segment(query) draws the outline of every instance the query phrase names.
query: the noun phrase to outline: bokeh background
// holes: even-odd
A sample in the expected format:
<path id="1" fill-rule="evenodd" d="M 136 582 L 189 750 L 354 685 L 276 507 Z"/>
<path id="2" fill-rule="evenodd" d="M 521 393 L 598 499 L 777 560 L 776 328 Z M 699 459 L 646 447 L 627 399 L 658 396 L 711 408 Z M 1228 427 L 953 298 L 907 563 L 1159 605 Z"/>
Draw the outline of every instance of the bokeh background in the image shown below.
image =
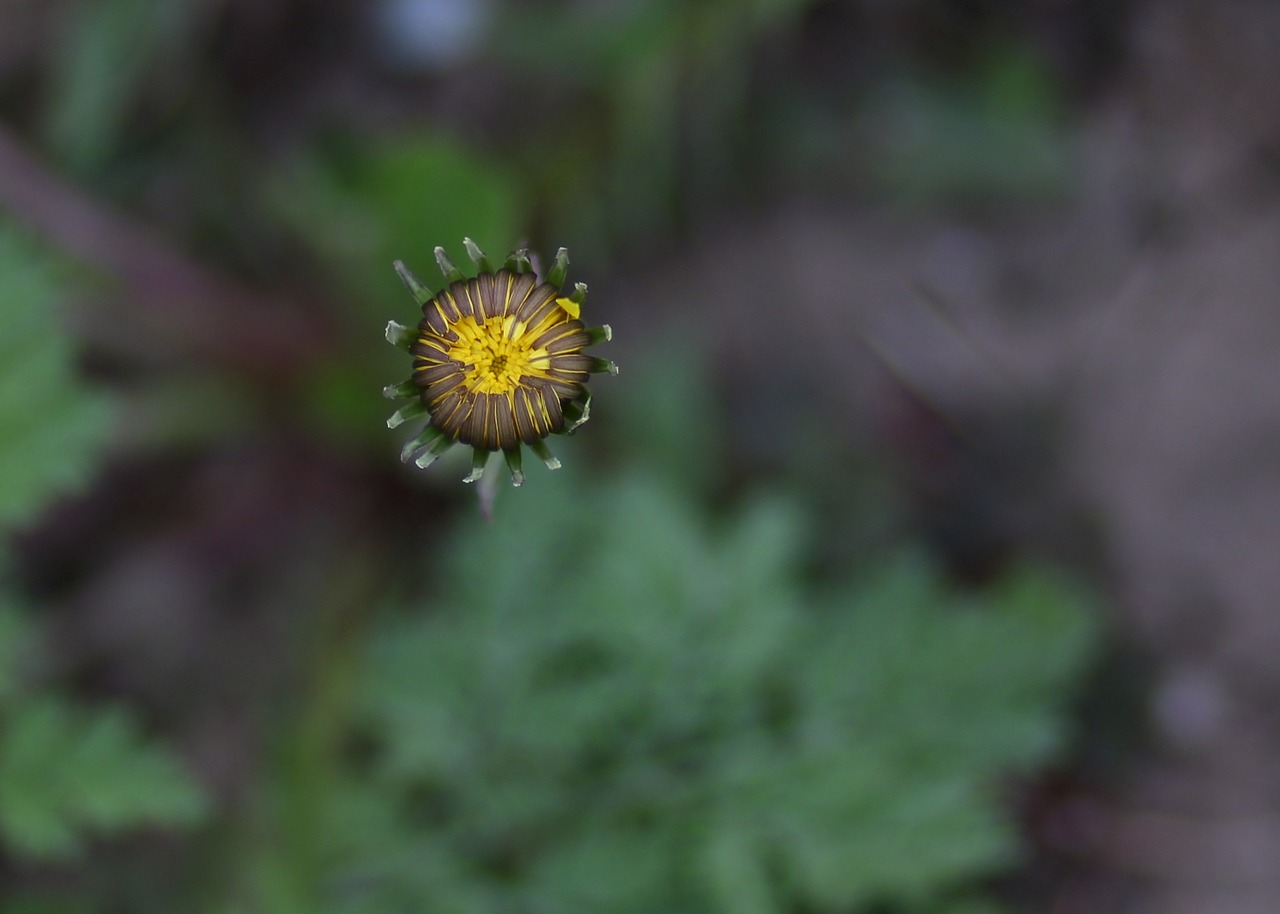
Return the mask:
<path id="1" fill-rule="evenodd" d="M 1280 474 L 1280 7 L 1270 0 L 544 0 L 3 0 L 0 9 L 0 903 L 2 914 L 389 912 L 719 914 L 1271 914 L 1280 908 Z M 417 311 L 389 265 L 401 258 L 431 285 L 435 244 L 463 262 L 463 235 L 500 258 L 517 245 L 571 250 L 570 280 L 589 282 L 588 323 L 610 322 L 619 377 L 596 376 L 593 422 L 555 447 L 567 466 L 500 492 L 486 522 L 461 459 L 404 468 L 380 388 L 405 378 L 409 361 L 381 339 L 385 323 Z"/>

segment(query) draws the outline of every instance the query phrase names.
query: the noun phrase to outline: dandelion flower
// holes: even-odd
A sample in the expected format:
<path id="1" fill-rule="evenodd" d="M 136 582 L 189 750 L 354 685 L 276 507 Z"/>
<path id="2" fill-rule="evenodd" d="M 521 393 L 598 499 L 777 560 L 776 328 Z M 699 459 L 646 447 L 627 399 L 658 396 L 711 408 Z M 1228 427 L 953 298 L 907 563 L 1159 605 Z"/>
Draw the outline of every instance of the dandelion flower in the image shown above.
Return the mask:
<path id="1" fill-rule="evenodd" d="M 387 420 L 390 429 L 425 415 L 428 421 L 421 433 L 405 444 L 401 458 L 426 468 L 456 443 L 473 448 L 473 469 L 466 482 L 480 479 L 491 453 L 501 450 L 515 485 L 523 483 L 521 448 L 528 445 L 551 470 L 561 466 L 544 442 L 547 435 L 571 433 L 589 419 L 591 396 L 587 384 L 591 372 L 618 373 L 614 363 L 584 354 L 586 347 L 612 337 L 608 325 L 588 329 L 579 318 L 587 286 L 577 282 L 568 296 L 562 294 L 568 263 L 567 250 L 560 248 L 545 278 L 535 273 L 527 249 L 512 253 L 501 268 L 494 271 L 483 252 L 468 238 L 463 242 L 479 273 L 466 279 L 439 246 L 434 256 L 449 286 L 434 295 L 398 260 L 395 269 L 424 312 L 417 329 L 390 322 L 386 339 L 414 356 L 411 378 L 383 389 L 387 398 L 414 398 Z"/>

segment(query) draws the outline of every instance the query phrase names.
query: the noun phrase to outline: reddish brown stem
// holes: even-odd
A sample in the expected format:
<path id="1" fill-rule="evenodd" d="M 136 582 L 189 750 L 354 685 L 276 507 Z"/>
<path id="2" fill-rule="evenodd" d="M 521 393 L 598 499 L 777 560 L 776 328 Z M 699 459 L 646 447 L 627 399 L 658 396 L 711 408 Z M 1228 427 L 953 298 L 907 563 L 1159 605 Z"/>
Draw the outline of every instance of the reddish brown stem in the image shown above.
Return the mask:
<path id="1" fill-rule="evenodd" d="M 94 200 L 44 167 L 9 130 L 0 125 L 0 208 L 50 245 L 122 282 L 133 309 L 124 319 L 159 345 L 175 348 L 181 354 L 253 375 L 287 376 L 324 351 L 331 334 L 316 314 L 306 313 L 292 303 L 263 294 L 212 271 L 172 249 L 139 222 Z"/>

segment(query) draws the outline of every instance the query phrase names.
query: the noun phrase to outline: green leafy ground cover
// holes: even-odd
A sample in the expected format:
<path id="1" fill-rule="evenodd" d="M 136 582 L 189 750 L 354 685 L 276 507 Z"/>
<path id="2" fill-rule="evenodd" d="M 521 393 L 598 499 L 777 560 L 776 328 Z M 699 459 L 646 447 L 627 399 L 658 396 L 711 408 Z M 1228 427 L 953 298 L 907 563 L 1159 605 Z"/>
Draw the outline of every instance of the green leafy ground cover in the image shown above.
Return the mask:
<path id="1" fill-rule="evenodd" d="M 145 734 L 135 716 L 122 705 L 85 704 L 41 680 L 41 643 L 29 612 L 11 589 L 0 589 L 0 851 L 21 858 L 45 860 L 73 856 L 88 838 L 119 833 L 142 826 L 191 824 L 201 818 L 206 806 L 203 794 L 169 751 Z M 61 326 L 64 285 L 55 263 L 13 231 L 0 225 L 0 313 L 4 318 L 0 344 L 0 534 L 7 535 L 14 525 L 29 521 L 46 502 L 83 481 L 91 472 L 109 421 L 109 404 L 75 378 L 70 342 Z M 12 559 L 0 539 L 0 569 L 7 569 Z"/>
<path id="2" fill-rule="evenodd" d="M 358 708 L 363 751 L 332 811 L 333 910 L 548 911 L 781 911 L 954 910 L 977 899 L 965 887 L 1016 860 L 1018 841 L 999 796 L 1006 777 L 1030 770 L 1062 746 L 1066 698 L 1089 653 L 1091 621 L 1077 593 L 1043 570 L 1018 568 L 982 593 L 959 593 L 909 549 L 850 580 L 815 586 L 804 579 L 808 521 L 786 500 L 759 499 L 719 522 L 642 471 L 620 480 L 543 479 L 503 505 L 494 524 L 470 523 L 431 568 L 441 596 L 432 612 L 396 612 L 372 637 Z"/>

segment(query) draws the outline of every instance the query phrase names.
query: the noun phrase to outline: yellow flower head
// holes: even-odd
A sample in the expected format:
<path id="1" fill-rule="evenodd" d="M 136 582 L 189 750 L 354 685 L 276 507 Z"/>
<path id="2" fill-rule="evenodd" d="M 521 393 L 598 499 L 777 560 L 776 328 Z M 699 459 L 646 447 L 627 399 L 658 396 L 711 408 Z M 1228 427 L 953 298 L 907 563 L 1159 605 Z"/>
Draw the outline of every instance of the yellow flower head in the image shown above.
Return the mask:
<path id="1" fill-rule="evenodd" d="M 472 446 L 474 455 L 473 470 L 466 482 L 480 478 L 490 453 L 502 450 L 516 486 L 522 484 L 521 444 L 531 447 L 552 470 L 560 466 L 542 441 L 551 433 L 570 433 L 589 418 L 590 394 L 586 386 L 591 372 L 617 372 L 613 363 L 583 354 L 586 347 L 612 336 L 608 325 L 587 329 L 579 318 L 587 287 L 579 282 L 568 296 L 561 294 L 568 263 L 567 251 L 561 247 L 545 279 L 534 273 L 527 250 L 516 251 L 496 272 L 470 238 L 463 240 L 480 273 L 474 278 L 466 279 L 438 246 L 434 253 L 449 286 L 434 296 L 399 260 L 394 267 L 422 307 L 424 316 L 416 330 L 391 322 L 386 337 L 415 356 L 410 380 L 383 390 L 388 397 L 417 397 L 415 402 L 397 411 L 387 423 L 391 428 L 423 414 L 430 417 L 422 433 L 406 445 L 401 457 L 426 467 L 456 442 Z"/>

